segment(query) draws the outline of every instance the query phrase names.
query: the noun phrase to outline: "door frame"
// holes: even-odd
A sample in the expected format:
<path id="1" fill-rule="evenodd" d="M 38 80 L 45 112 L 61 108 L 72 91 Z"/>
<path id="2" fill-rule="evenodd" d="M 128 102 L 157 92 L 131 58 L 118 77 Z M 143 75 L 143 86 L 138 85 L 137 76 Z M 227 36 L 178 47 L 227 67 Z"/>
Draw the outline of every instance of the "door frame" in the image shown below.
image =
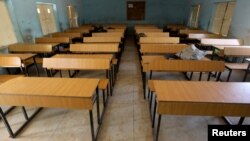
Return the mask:
<path id="1" fill-rule="evenodd" d="M 57 31 L 60 31 L 59 26 L 58 14 L 56 4 L 54 3 L 38 2 L 36 2 L 36 11 L 39 22 L 40 28 L 41 33 L 43 34 L 42 27 L 39 16 L 37 10 L 37 5 L 39 4 L 43 4 L 52 5 L 53 9 L 53 13 L 55 18 L 55 22 L 57 23 L 55 23 Z"/>

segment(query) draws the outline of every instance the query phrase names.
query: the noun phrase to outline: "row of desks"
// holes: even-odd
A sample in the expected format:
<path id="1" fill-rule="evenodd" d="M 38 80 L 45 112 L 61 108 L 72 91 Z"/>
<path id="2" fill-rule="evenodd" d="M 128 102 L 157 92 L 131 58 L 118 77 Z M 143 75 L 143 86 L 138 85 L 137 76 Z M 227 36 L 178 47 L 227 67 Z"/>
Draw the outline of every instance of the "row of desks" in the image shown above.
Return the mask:
<path id="1" fill-rule="evenodd" d="M 0 85 L 0 100 L 1 106 L 23 106 L 44 107 L 55 108 L 78 109 L 85 109 L 89 110 L 92 141 L 96 140 L 102 120 L 104 109 L 101 115 L 100 113 L 98 88 L 97 90 L 100 79 L 68 78 L 53 78 L 31 77 L 18 77 L 10 80 Z M 26 122 L 15 132 L 13 131 L 8 122 L 2 109 L 0 107 L 0 114 L 9 133 L 12 138 L 18 135 L 21 131 L 41 110 L 39 107 L 29 118 L 25 111 Z M 96 58 L 107 59 L 111 61 L 115 56 L 112 54 L 58 54 L 52 57 L 55 58 Z M 0 56 L 15 56 L 20 57 L 23 63 L 33 58 L 37 54 L 1 54 Z M 93 107 L 96 102 L 97 106 L 97 129 L 95 132 L 93 117 Z"/>
<path id="2" fill-rule="evenodd" d="M 156 113 L 159 115 L 156 131 L 156 140 L 158 140 L 162 115 L 166 114 L 169 115 L 187 115 L 210 116 L 237 116 L 241 118 L 238 124 L 243 124 L 244 117 L 248 117 L 250 114 L 250 83 L 220 82 L 200 82 L 178 81 L 170 81 L 156 80 L 152 80 L 155 93 L 155 99 L 156 101 L 153 110 L 152 124 L 154 125 L 154 120 Z M 152 56 L 142 56 L 142 64 L 147 63 L 152 61 L 152 59 L 159 60 L 163 60 L 166 58 L 162 56 Z M 215 46 L 213 50 L 218 49 L 223 51 L 226 46 Z M 231 47 L 236 47 L 235 45 Z M 150 109 L 151 112 L 151 106 Z"/>
<path id="3" fill-rule="evenodd" d="M 219 82 L 198 82 L 176 81 L 164 81 L 156 80 L 152 82 L 154 84 L 157 102 L 157 112 L 159 116 L 157 127 L 157 139 L 160 128 L 161 118 L 162 114 L 177 115 L 222 116 L 250 116 L 250 83 L 235 83 L 231 82 L 227 83 Z M 67 78 L 54 78 L 20 77 L 8 81 L 0 86 L 0 91 L 1 97 L 0 102 L 2 105 L 21 106 L 26 106 L 45 107 L 54 108 L 79 109 L 84 109 L 89 110 L 91 128 L 93 140 L 95 140 L 95 135 L 93 125 L 93 115 L 92 111 L 95 100 L 98 95 L 95 91 L 98 84 L 99 79 L 91 79 L 77 78 L 73 79 Z M 6 120 L 4 116 L 1 115 L 4 120 Z"/>

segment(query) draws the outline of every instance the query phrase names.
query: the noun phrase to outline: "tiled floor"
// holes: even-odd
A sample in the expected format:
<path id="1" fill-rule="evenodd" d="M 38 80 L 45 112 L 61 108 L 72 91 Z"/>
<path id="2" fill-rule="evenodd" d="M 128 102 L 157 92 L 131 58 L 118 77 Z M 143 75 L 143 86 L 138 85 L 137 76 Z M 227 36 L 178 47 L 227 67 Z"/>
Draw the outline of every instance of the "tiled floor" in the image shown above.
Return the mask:
<path id="1" fill-rule="evenodd" d="M 109 103 L 98 138 L 99 141 L 152 141 L 153 137 L 147 101 L 143 99 L 142 83 L 140 73 L 139 60 L 133 40 L 126 40 L 126 46 L 121 62 L 117 80 L 113 93 L 113 95 L 110 99 Z M 15 140 L 20 141 L 90 141 L 91 139 L 88 110 L 77 110 L 51 109 L 45 108 Z M 164 115 L 162 119 L 159 141 L 166 141 L 164 140 L 173 141 L 207 141 L 207 124 L 224 124 L 223 120 L 218 117 L 183 116 L 170 116 Z M 8 119 L 13 127 L 16 128 L 25 120 L 22 114 L 20 108 L 17 108 L 7 116 Z M 179 73 L 170 73 L 166 74 L 159 73 L 153 78 L 183 80 L 184 79 L 183 75 Z M 0 121 L 0 141 L 13 140 L 8 137 L 8 131 L 4 127 L 3 122 Z M 238 80 L 238 76 L 242 78 L 240 73 L 235 73 L 233 80 Z M 97 73 L 89 76 L 89 77 L 104 75 Z M 250 123 L 249 117 L 245 122 L 246 124 Z M 34 111 L 34 108 L 30 108 L 28 112 Z M 86 74 L 86 72 L 82 72 L 81 74 Z"/>

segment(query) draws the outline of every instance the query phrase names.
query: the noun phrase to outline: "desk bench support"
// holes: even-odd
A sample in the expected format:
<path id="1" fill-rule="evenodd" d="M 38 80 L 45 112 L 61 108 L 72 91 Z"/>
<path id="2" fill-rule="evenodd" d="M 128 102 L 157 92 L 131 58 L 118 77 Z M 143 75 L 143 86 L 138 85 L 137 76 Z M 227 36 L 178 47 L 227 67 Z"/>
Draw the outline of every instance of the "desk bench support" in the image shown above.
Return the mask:
<path id="1" fill-rule="evenodd" d="M 113 81 L 112 72 L 114 70 L 106 70 L 106 78 L 110 79 L 109 80 L 109 86 L 108 91 L 109 89 L 109 93 L 112 97 L 113 91 L 113 83 L 112 79 Z"/>
<path id="2" fill-rule="evenodd" d="M 9 123 L 5 115 L 9 110 L 8 111 L 4 113 L 1 107 L 0 108 L 0 116 L 2 119 L 4 123 L 4 124 L 8 131 L 11 138 L 15 138 L 30 122 L 42 109 L 42 108 L 37 109 L 29 118 L 23 106 L 22 108 L 26 120 L 25 123 L 15 132 L 13 132 L 12 128 L 11 128 Z M 96 90 L 96 96 L 95 100 L 97 104 L 97 121 L 98 125 L 97 127 L 96 136 L 95 134 L 94 127 L 93 114 L 92 110 L 89 110 L 90 122 L 91 127 L 91 131 L 92 141 L 96 141 L 100 128 L 106 108 L 104 107 L 103 111 L 100 117 L 99 100 L 99 96 L 98 87 Z M 11 108 L 9 109 L 11 110 L 15 107 Z M 103 102 L 105 102 L 104 100 Z"/>
<path id="3" fill-rule="evenodd" d="M 96 100 L 97 106 L 97 126 L 98 124 L 96 134 L 95 133 L 94 127 L 93 114 L 92 110 L 89 110 L 90 123 L 91 127 L 91 133 L 92 141 L 96 141 L 98 136 L 99 132 L 102 122 L 104 114 L 104 113 L 106 109 L 107 108 L 103 107 L 103 110 L 100 117 L 100 111 L 99 104 L 100 106 L 99 101 L 99 94 L 98 90 L 99 91 L 97 87 L 96 89 L 96 97 L 94 101 L 95 102 Z"/>
<path id="4" fill-rule="evenodd" d="M 161 114 L 159 114 L 158 121 L 157 129 L 156 134 L 156 141 L 158 141 L 159 133 L 161 120 Z"/>
<path id="5" fill-rule="evenodd" d="M 161 116 L 163 115 L 159 114 L 157 127 L 156 132 L 156 140 L 154 141 L 158 141 L 160 127 L 161 121 Z M 242 125 L 243 121 L 244 121 L 245 117 L 241 117 L 238 123 L 238 125 Z M 227 124 L 232 125 L 231 121 L 230 121 L 225 117 L 223 115 L 223 118 L 226 122 Z"/>
<path id="6" fill-rule="evenodd" d="M 37 109 L 30 117 L 26 116 L 28 117 L 25 116 L 26 120 L 24 124 L 22 124 L 22 125 L 19 129 L 18 128 L 16 132 L 13 132 L 13 131 L 10 126 L 8 121 L 7 120 L 3 111 L 2 112 L 2 108 L 0 108 L 0 115 L 4 123 L 4 124 L 8 131 L 11 138 L 15 138 L 30 122 L 42 109 L 42 108 Z"/>
<path id="7" fill-rule="evenodd" d="M 234 125 L 227 117 L 223 116 L 222 118 L 223 118 L 225 122 L 229 125 Z M 238 125 L 242 125 L 243 121 L 244 121 L 245 117 L 241 117 L 237 124 Z"/>
<path id="8" fill-rule="evenodd" d="M 11 107 L 4 112 L 3 112 L 5 116 L 12 111 L 15 107 L 16 106 L 13 106 Z M 1 121 L 1 117 L 0 115 L 0 119 Z"/>
<path id="9" fill-rule="evenodd" d="M 33 58 L 34 63 L 37 73 L 38 76 L 40 76 L 39 70 L 37 64 L 36 60 L 35 59 L 35 55 Z"/>

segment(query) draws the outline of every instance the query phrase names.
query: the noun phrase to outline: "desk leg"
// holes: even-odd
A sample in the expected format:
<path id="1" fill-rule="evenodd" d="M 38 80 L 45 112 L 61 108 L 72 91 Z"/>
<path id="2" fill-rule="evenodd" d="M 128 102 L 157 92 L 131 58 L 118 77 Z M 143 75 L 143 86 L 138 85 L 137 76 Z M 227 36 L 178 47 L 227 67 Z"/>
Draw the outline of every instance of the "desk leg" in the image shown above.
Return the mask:
<path id="1" fill-rule="evenodd" d="M 110 69 L 112 78 L 113 84 L 114 86 L 115 84 L 115 79 L 114 70 L 112 64 L 110 65 L 111 67 L 111 71 Z"/>
<path id="2" fill-rule="evenodd" d="M 11 138 L 12 137 L 13 139 L 14 135 L 14 134 L 5 116 L 2 110 L 2 108 L 0 108 L 0 114 L 2 121 L 3 119 L 4 124 L 8 131 Z"/>
<path id="3" fill-rule="evenodd" d="M 150 93 L 149 104 L 149 110 L 151 119 L 152 121 L 152 111 L 151 113 L 152 109 L 151 111 L 152 107 L 152 104 L 153 92 Z"/>
<path id="4" fill-rule="evenodd" d="M 89 110 L 90 121 L 91 129 L 92 141 L 95 141 L 95 136 L 94 129 L 93 116 L 92 110 Z"/>
<path id="5" fill-rule="evenodd" d="M 113 80 L 112 70 L 109 70 L 110 78 L 111 83 L 112 85 L 112 89 L 114 86 L 114 80 L 113 82 L 114 78 Z"/>
<path id="6" fill-rule="evenodd" d="M 250 64 L 249 62 L 247 69 L 246 71 L 245 69 L 245 74 L 243 80 L 243 82 L 245 82 L 250 68 Z"/>
<path id="7" fill-rule="evenodd" d="M 202 78 L 202 72 L 200 72 L 199 79 L 200 82 Z"/>
<path id="8" fill-rule="evenodd" d="M 241 117 L 238 123 L 238 125 L 242 125 L 243 121 L 244 121 L 245 117 Z"/>
<path id="9" fill-rule="evenodd" d="M 229 82 L 229 81 L 232 71 L 231 69 L 227 69 L 229 70 L 229 73 L 226 81 Z"/>
<path id="10" fill-rule="evenodd" d="M 216 80 L 216 81 L 220 81 L 221 72 L 219 72 L 217 77 Z"/>
<path id="11" fill-rule="evenodd" d="M 116 78 L 115 65 L 112 65 L 111 63 L 111 68 L 114 81 L 114 85 L 116 82 Z"/>
<path id="12" fill-rule="evenodd" d="M 4 115 L 6 115 L 12 111 L 15 107 L 16 106 L 13 106 L 11 107 L 4 112 L 3 111 Z M 0 115 L 0 119 L 1 121 L 1 117 Z"/>
<path id="13" fill-rule="evenodd" d="M 28 118 L 22 126 L 18 129 L 17 130 L 15 133 L 13 132 L 4 114 L 1 108 L 0 109 L 0 116 L 2 117 L 4 124 L 7 129 L 9 133 L 11 138 L 15 138 L 28 124 L 42 109 L 42 108 L 37 109 L 31 116 L 31 117 Z"/>
<path id="14" fill-rule="evenodd" d="M 154 128 L 155 118 L 156 114 L 156 110 L 157 104 L 156 97 L 155 100 L 155 104 L 154 108 L 153 115 L 152 128 Z"/>
<path id="15" fill-rule="evenodd" d="M 211 73 L 210 71 L 208 75 L 207 81 L 210 81 Z"/>
<path id="16" fill-rule="evenodd" d="M 213 47 L 212 51 L 212 55 L 211 60 L 214 60 L 215 54 L 215 48 Z"/>
<path id="17" fill-rule="evenodd" d="M 105 109 L 106 104 L 105 95 L 105 90 L 102 90 L 103 96 L 103 106 Z"/>
<path id="18" fill-rule="evenodd" d="M 28 115 L 24 106 L 23 105 L 22 109 L 25 119 L 28 120 L 28 118 L 29 120 Z"/>
<path id="19" fill-rule="evenodd" d="M 143 77 L 142 75 L 143 81 L 143 85 L 144 95 L 144 99 L 146 99 L 146 80 L 147 82 L 146 77 L 147 77 L 146 74 L 147 76 L 146 72 L 143 72 Z"/>
<path id="20" fill-rule="evenodd" d="M 39 77 L 40 75 L 39 70 L 36 62 L 35 57 L 33 57 L 33 61 L 36 68 L 37 74 Z"/>
<path id="21" fill-rule="evenodd" d="M 229 125 L 233 125 L 233 124 L 227 117 L 223 116 L 222 118 L 223 118 L 225 122 Z M 242 125 L 243 121 L 244 121 L 245 117 L 241 117 L 237 124 L 238 125 Z"/>
<path id="22" fill-rule="evenodd" d="M 108 70 L 106 70 L 106 78 L 110 79 L 109 80 L 109 94 L 112 96 L 113 91 L 112 93 L 113 88 L 112 90 L 112 84 L 110 75 L 110 71 Z"/>
<path id="23" fill-rule="evenodd" d="M 159 133 L 161 121 L 161 114 L 159 114 L 158 122 L 156 134 L 156 141 L 158 141 Z"/>
<path id="24" fill-rule="evenodd" d="M 96 96 L 97 110 L 97 123 L 100 124 L 100 113 L 99 100 L 99 91 L 97 87 L 96 90 Z"/>
<path id="25" fill-rule="evenodd" d="M 232 125 L 232 123 L 227 117 L 223 116 L 222 118 L 223 118 L 225 122 L 229 125 Z"/>

